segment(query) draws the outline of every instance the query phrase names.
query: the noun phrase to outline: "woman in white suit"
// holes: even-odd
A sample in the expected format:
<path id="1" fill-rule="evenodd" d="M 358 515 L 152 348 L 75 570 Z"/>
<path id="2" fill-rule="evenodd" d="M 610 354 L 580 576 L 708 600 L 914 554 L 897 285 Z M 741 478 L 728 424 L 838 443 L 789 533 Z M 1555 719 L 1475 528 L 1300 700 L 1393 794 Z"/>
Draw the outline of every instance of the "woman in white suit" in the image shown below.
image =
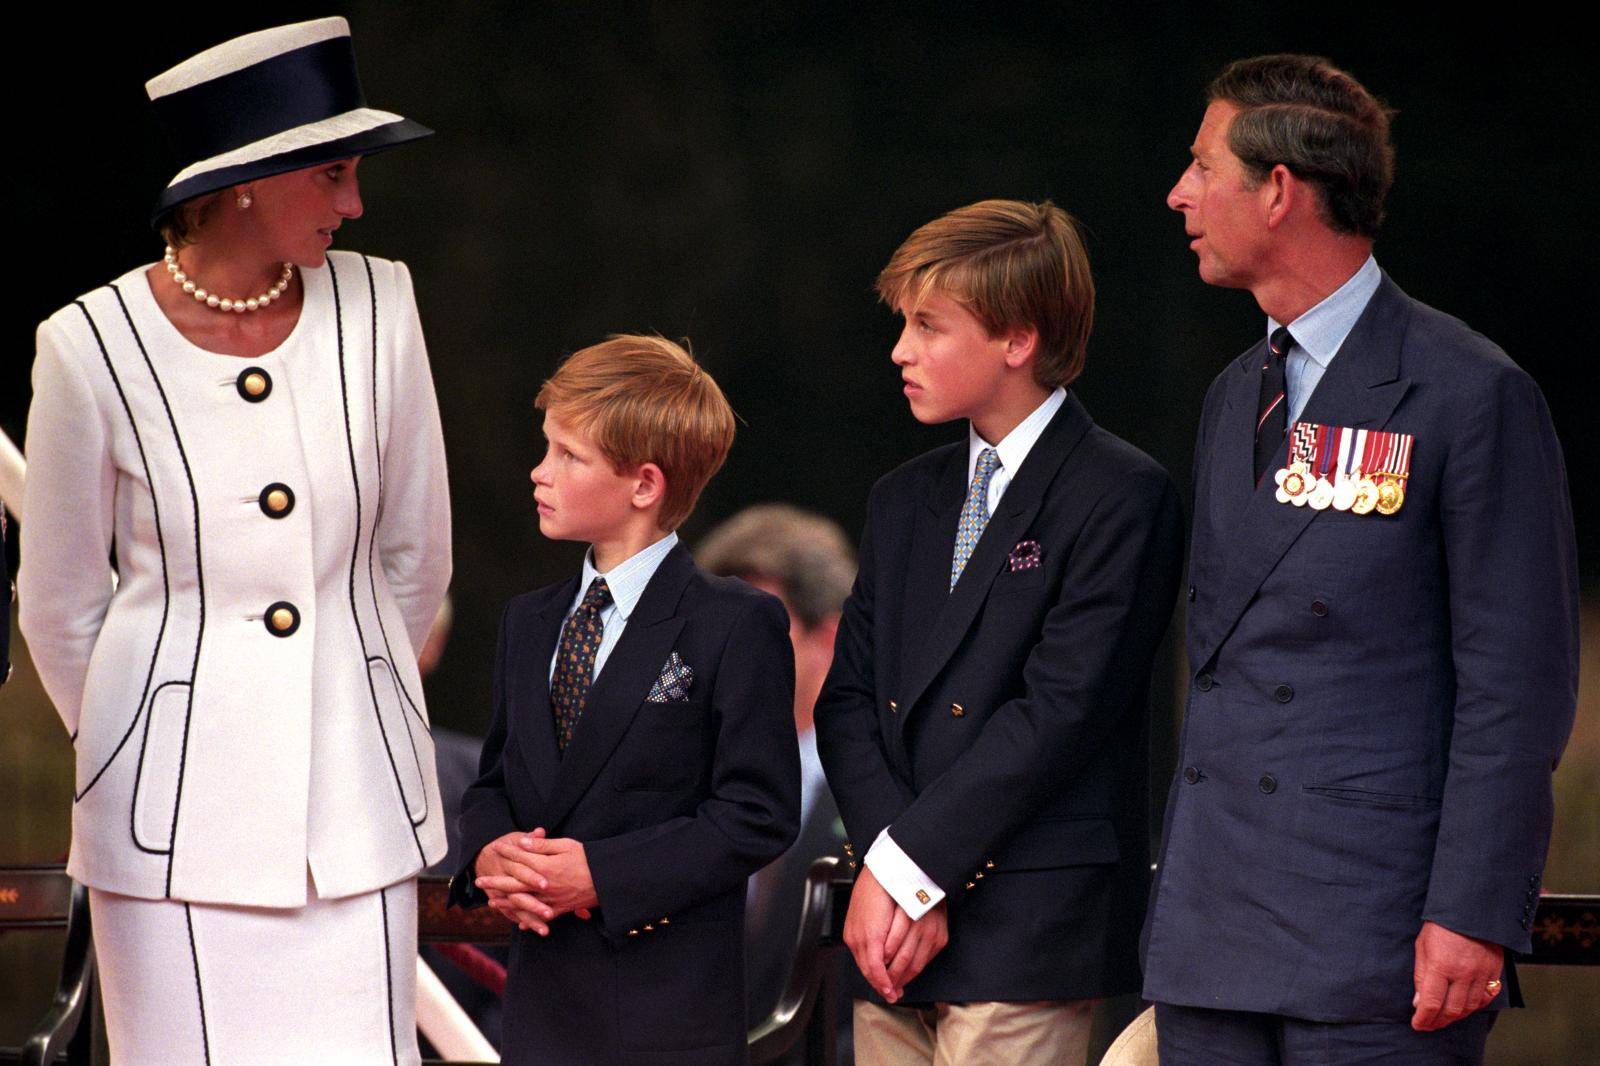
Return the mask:
<path id="1" fill-rule="evenodd" d="M 433 753 L 415 657 L 450 579 L 450 519 L 439 416 L 408 272 L 402 264 L 328 249 L 340 224 L 362 213 L 356 173 L 362 156 L 429 134 L 426 128 L 363 103 L 345 20 L 330 18 L 257 32 L 202 52 L 146 84 L 182 165 L 155 209 L 168 254 L 68 304 L 40 326 L 26 445 L 29 466 L 20 567 L 21 625 L 42 678 L 75 743 L 77 772 L 69 873 L 88 886 L 111 1047 L 116 1063 L 414 1062 L 415 875 L 446 850 Z"/>

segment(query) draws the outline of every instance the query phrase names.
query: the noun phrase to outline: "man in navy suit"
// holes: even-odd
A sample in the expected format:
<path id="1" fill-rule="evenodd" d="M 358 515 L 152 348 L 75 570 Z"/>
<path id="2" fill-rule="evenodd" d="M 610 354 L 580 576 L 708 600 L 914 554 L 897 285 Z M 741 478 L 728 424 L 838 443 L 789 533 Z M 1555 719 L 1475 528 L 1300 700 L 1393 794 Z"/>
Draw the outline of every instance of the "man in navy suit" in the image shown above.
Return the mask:
<path id="1" fill-rule="evenodd" d="M 673 532 L 732 445 L 734 417 L 719 389 L 682 348 L 658 337 L 620 336 L 574 354 L 538 395 L 549 450 L 533 474 L 541 532 L 552 538 L 590 542 L 581 577 L 513 598 L 502 621 L 495 673 L 495 714 L 480 763 L 481 776 L 462 800 L 461 855 L 472 857 L 451 885 L 453 902 L 490 905 L 519 925 L 509 956 L 502 1036 L 503 1062 L 597 1066 L 738 1066 L 747 1060 L 742 952 L 747 877 L 790 846 L 799 824 L 799 762 L 791 714 L 795 673 L 783 603 L 739 580 L 699 571 Z"/>
<path id="2" fill-rule="evenodd" d="M 1264 339 L 1226 366 L 1207 394 L 1198 435 L 1187 649 L 1190 674 L 1186 719 L 1145 937 L 1145 997 L 1156 1002 L 1161 1063 L 1480 1063 L 1495 1012 L 1514 1001 L 1510 952 L 1527 950 L 1552 821 L 1551 775 L 1573 724 L 1578 657 L 1575 543 L 1562 457 L 1540 389 L 1499 348 L 1461 323 L 1408 297 L 1378 269 L 1371 252 L 1392 170 L 1388 111 L 1349 75 L 1312 56 L 1272 56 L 1233 63 L 1213 83 L 1192 158 L 1167 203 L 1182 214 L 1205 282 L 1250 290 L 1268 319 Z"/>
<path id="3" fill-rule="evenodd" d="M 1176 489 L 1159 464 L 1096 424 L 1068 387 L 1083 369 L 1095 298 L 1086 253 L 1071 218 L 1053 204 L 990 200 L 960 208 L 920 228 L 898 249 L 878 279 L 878 292 L 905 320 L 893 353 L 914 417 L 927 424 L 966 419 L 964 438 L 916 458 L 881 478 L 869 496 L 857 582 L 843 612 L 831 671 L 816 710 L 819 749 L 850 840 L 846 853 L 862 855 L 843 936 L 878 999 L 856 1001 L 855 1056 L 863 1066 L 995 1062 L 1024 1066 L 1085 1062 L 1092 1000 L 1138 989 L 1137 940 L 1148 878 L 1147 777 L 1148 695 L 1152 657 L 1169 622 L 1181 568 L 1182 526 Z"/>

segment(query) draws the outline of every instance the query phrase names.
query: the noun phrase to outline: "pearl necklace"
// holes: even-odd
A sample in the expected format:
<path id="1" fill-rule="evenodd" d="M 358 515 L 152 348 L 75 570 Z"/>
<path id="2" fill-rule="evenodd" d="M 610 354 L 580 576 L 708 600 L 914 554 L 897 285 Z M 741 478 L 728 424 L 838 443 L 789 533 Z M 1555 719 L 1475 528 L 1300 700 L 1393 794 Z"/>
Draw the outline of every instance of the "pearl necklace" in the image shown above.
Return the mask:
<path id="1" fill-rule="evenodd" d="M 252 312 L 267 306 L 282 295 L 293 277 L 293 264 L 285 261 L 279 281 L 260 296 L 244 299 L 233 299 L 219 296 L 196 285 L 180 268 L 176 250 L 168 244 L 165 248 L 164 262 L 166 269 L 176 284 L 180 285 L 185 293 L 192 295 L 195 300 L 212 308 L 234 313 Z"/>

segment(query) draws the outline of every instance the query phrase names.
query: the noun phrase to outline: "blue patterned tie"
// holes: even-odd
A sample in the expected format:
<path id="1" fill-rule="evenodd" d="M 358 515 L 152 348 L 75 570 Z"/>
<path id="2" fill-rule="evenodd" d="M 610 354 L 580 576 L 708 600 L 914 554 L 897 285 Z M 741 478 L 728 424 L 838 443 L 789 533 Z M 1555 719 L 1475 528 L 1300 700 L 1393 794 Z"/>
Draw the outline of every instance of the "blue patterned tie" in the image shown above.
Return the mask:
<path id="1" fill-rule="evenodd" d="M 989 487 L 994 474 L 1001 464 L 996 449 L 986 448 L 979 454 L 970 488 L 960 516 L 951 570 L 950 587 L 953 590 L 973 552 L 989 520 L 988 499 Z"/>
<path id="2" fill-rule="evenodd" d="M 596 577 L 591 583 L 581 603 L 568 619 L 561 635 L 551 687 L 551 699 L 558 750 L 564 753 L 584 708 L 593 679 L 595 659 L 605 631 L 600 614 L 614 601 L 605 578 Z"/>

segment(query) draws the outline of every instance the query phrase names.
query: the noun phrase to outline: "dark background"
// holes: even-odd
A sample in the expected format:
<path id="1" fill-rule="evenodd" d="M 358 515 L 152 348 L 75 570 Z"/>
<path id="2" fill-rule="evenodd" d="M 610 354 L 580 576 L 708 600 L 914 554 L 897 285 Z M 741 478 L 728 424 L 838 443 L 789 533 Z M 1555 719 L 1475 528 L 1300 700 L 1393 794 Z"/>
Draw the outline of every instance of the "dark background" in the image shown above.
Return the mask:
<path id="1" fill-rule="evenodd" d="M 538 540 L 525 476 L 538 447 L 532 396 L 561 355 L 617 330 L 651 330 L 690 339 L 745 421 L 733 457 L 684 531 L 689 538 L 746 503 L 778 497 L 814 507 L 857 529 L 867 488 L 885 469 L 959 431 L 919 426 L 908 416 L 888 354 L 897 324 L 870 294 L 872 275 L 911 228 L 952 207 L 988 196 L 1056 199 L 1086 225 L 1100 294 L 1098 323 L 1080 393 L 1098 419 L 1187 478 L 1199 400 L 1210 377 L 1263 329 L 1248 294 L 1207 289 L 1163 196 L 1184 165 L 1208 78 L 1230 57 L 1279 49 L 1327 53 L 1398 109 L 1399 173 L 1378 258 L 1411 294 L 1460 316 L 1502 344 L 1545 387 L 1568 455 L 1588 583 L 1596 578 L 1596 453 L 1579 431 L 1596 390 L 1580 323 L 1595 274 L 1589 249 L 1597 143 L 1593 75 L 1572 38 L 1543 22 L 1539 31 L 1349 12 L 1286 21 L 1273 4 L 1230 3 L 1173 8 L 1089 4 L 1051 13 L 718 6 L 349 5 L 369 101 L 437 127 L 438 137 L 371 160 L 361 171 L 368 217 L 342 231 L 340 245 L 408 261 L 415 274 L 450 450 L 457 545 L 455 642 L 432 686 L 439 721 L 472 730 L 487 721 L 488 647 L 504 598 L 572 570 L 578 550 Z M 261 15 L 62 26 L 72 54 L 49 81 L 39 165 L 22 167 L 24 245 L 46 269 L 22 272 L 24 296 L 0 385 L 0 422 L 21 441 L 32 324 L 71 297 L 160 252 L 146 224 L 149 202 L 174 169 L 143 100 L 143 79 L 233 33 L 330 10 L 292 7 Z"/>
<path id="2" fill-rule="evenodd" d="M 688 336 L 744 420 L 732 457 L 683 531 L 691 543 L 714 522 L 757 500 L 786 499 L 829 514 L 856 533 L 870 483 L 896 463 L 963 432 L 912 421 L 888 357 L 897 322 L 870 294 L 873 275 L 910 230 L 940 213 L 983 197 L 1053 198 L 1087 227 L 1100 309 L 1080 394 L 1099 422 L 1153 454 L 1187 488 L 1200 398 L 1213 375 L 1265 330 L 1250 296 L 1201 284 L 1178 217 L 1162 205 L 1202 116 L 1204 84 L 1231 58 L 1274 51 L 1317 51 L 1344 66 L 1397 109 L 1398 172 L 1378 260 L 1410 294 L 1462 318 L 1502 345 L 1544 387 L 1567 457 L 1586 592 L 1585 677 L 1577 728 L 1556 784 L 1559 815 L 1546 880 L 1554 890 L 1600 892 L 1600 734 L 1595 587 L 1600 578 L 1600 455 L 1585 429 L 1599 395 L 1593 363 L 1595 209 L 1600 133 L 1591 36 L 1538 4 L 1502 8 L 1496 20 L 1468 19 L 1462 6 L 1413 13 L 1349 3 L 1289 15 L 1284 4 L 1236 2 L 1178 5 L 1078 3 L 1041 13 L 1025 6 L 643 5 L 280 4 L 243 14 L 221 7 L 143 5 L 137 17 L 39 6 L 11 41 L 14 281 L 0 376 L 0 428 L 22 443 L 35 323 L 77 295 L 161 254 L 148 208 L 175 168 L 151 122 L 142 82 L 200 49 L 242 32 L 335 12 L 350 16 L 368 101 L 436 127 L 438 136 L 367 161 L 360 172 L 368 216 L 340 231 L 339 246 L 407 261 L 415 276 L 449 448 L 455 528 L 455 639 L 428 687 L 434 721 L 474 733 L 487 725 L 491 642 L 506 598 L 573 572 L 581 549 L 538 538 L 527 478 L 539 441 L 532 397 L 561 356 L 617 330 Z M 18 643 L 19 670 L 0 707 L 0 862 L 51 861 L 66 848 L 72 753 Z M 1523 978 L 1531 1004 L 1498 1026 L 1492 1062 L 1576 1062 L 1600 1041 L 1599 973 L 1543 968 Z M 0 946 L 0 1041 L 19 1039 L 43 1008 L 59 956 L 57 942 L 14 937 Z M 1158 791 L 1169 753 L 1176 698 L 1155 726 Z"/>
<path id="3" fill-rule="evenodd" d="M 0 425 L 21 443 L 34 323 L 78 294 L 161 252 L 145 221 L 156 193 L 175 169 L 148 113 L 142 81 L 234 33 L 338 11 L 350 17 L 368 101 L 436 127 L 437 137 L 368 160 L 361 171 L 367 216 L 341 230 L 339 246 L 405 260 L 413 270 L 443 413 L 455 504 L 457 628 L 429 700 L 438 721 L 470 730 L 487 724 L 490 645 L 506 597 L 570 572 L 579 551 L 539 540 L 525 477 L 537 454 L 532 395 L 562 355 L 617 330 L 688 336 L 744 420 L 729 466 L 710 485 L 685 537 L 757 499 L 787 499 L 831 514 L 855 534 L 872 480 L 897 463 L 960 432 L 911 420 L 888 356 L 897 322 L 870 294 L 875 272 L 912 228 L 953 207 L 990 196 L 1056 200 L 1086 225 L 1099 292 L 1098 320 L 1080 393 L 1098 421 L 1152 453 L 1186 485 L 1200 400 L 1211 377 L 1264 329 L 1249 294 L 1203 286 L 1165 193 L 1185 165 L 1207 81 L 1229 58 L 1281 49 L 1326 53 L 1397 109 L 1398 172 L 1378 260 L 1410 294 L 1461 317 L 1498 342 L 1543 385 L 1566 450 L 1588 585 L 1600 574 L 1597 456 L 1583 429 L 1596 392 L 1584 314 L 1595 283 L 1592 249 L 1597 132 L 1593 65 L 1577 33 L 1523 9 L 1506 24 L 1339 8 L 1288 17 L 1279 4 L 1240 2 L 1178 6 L 1079 3 L 1047 13 L 976 7 L 860 11 L 859 5 L 275 5 L 269 14 L 148 8 L 145 19 L 60 16 L 26 111 L 39 126 L 20 170 L 20 296 L 0 377 Z"/>

